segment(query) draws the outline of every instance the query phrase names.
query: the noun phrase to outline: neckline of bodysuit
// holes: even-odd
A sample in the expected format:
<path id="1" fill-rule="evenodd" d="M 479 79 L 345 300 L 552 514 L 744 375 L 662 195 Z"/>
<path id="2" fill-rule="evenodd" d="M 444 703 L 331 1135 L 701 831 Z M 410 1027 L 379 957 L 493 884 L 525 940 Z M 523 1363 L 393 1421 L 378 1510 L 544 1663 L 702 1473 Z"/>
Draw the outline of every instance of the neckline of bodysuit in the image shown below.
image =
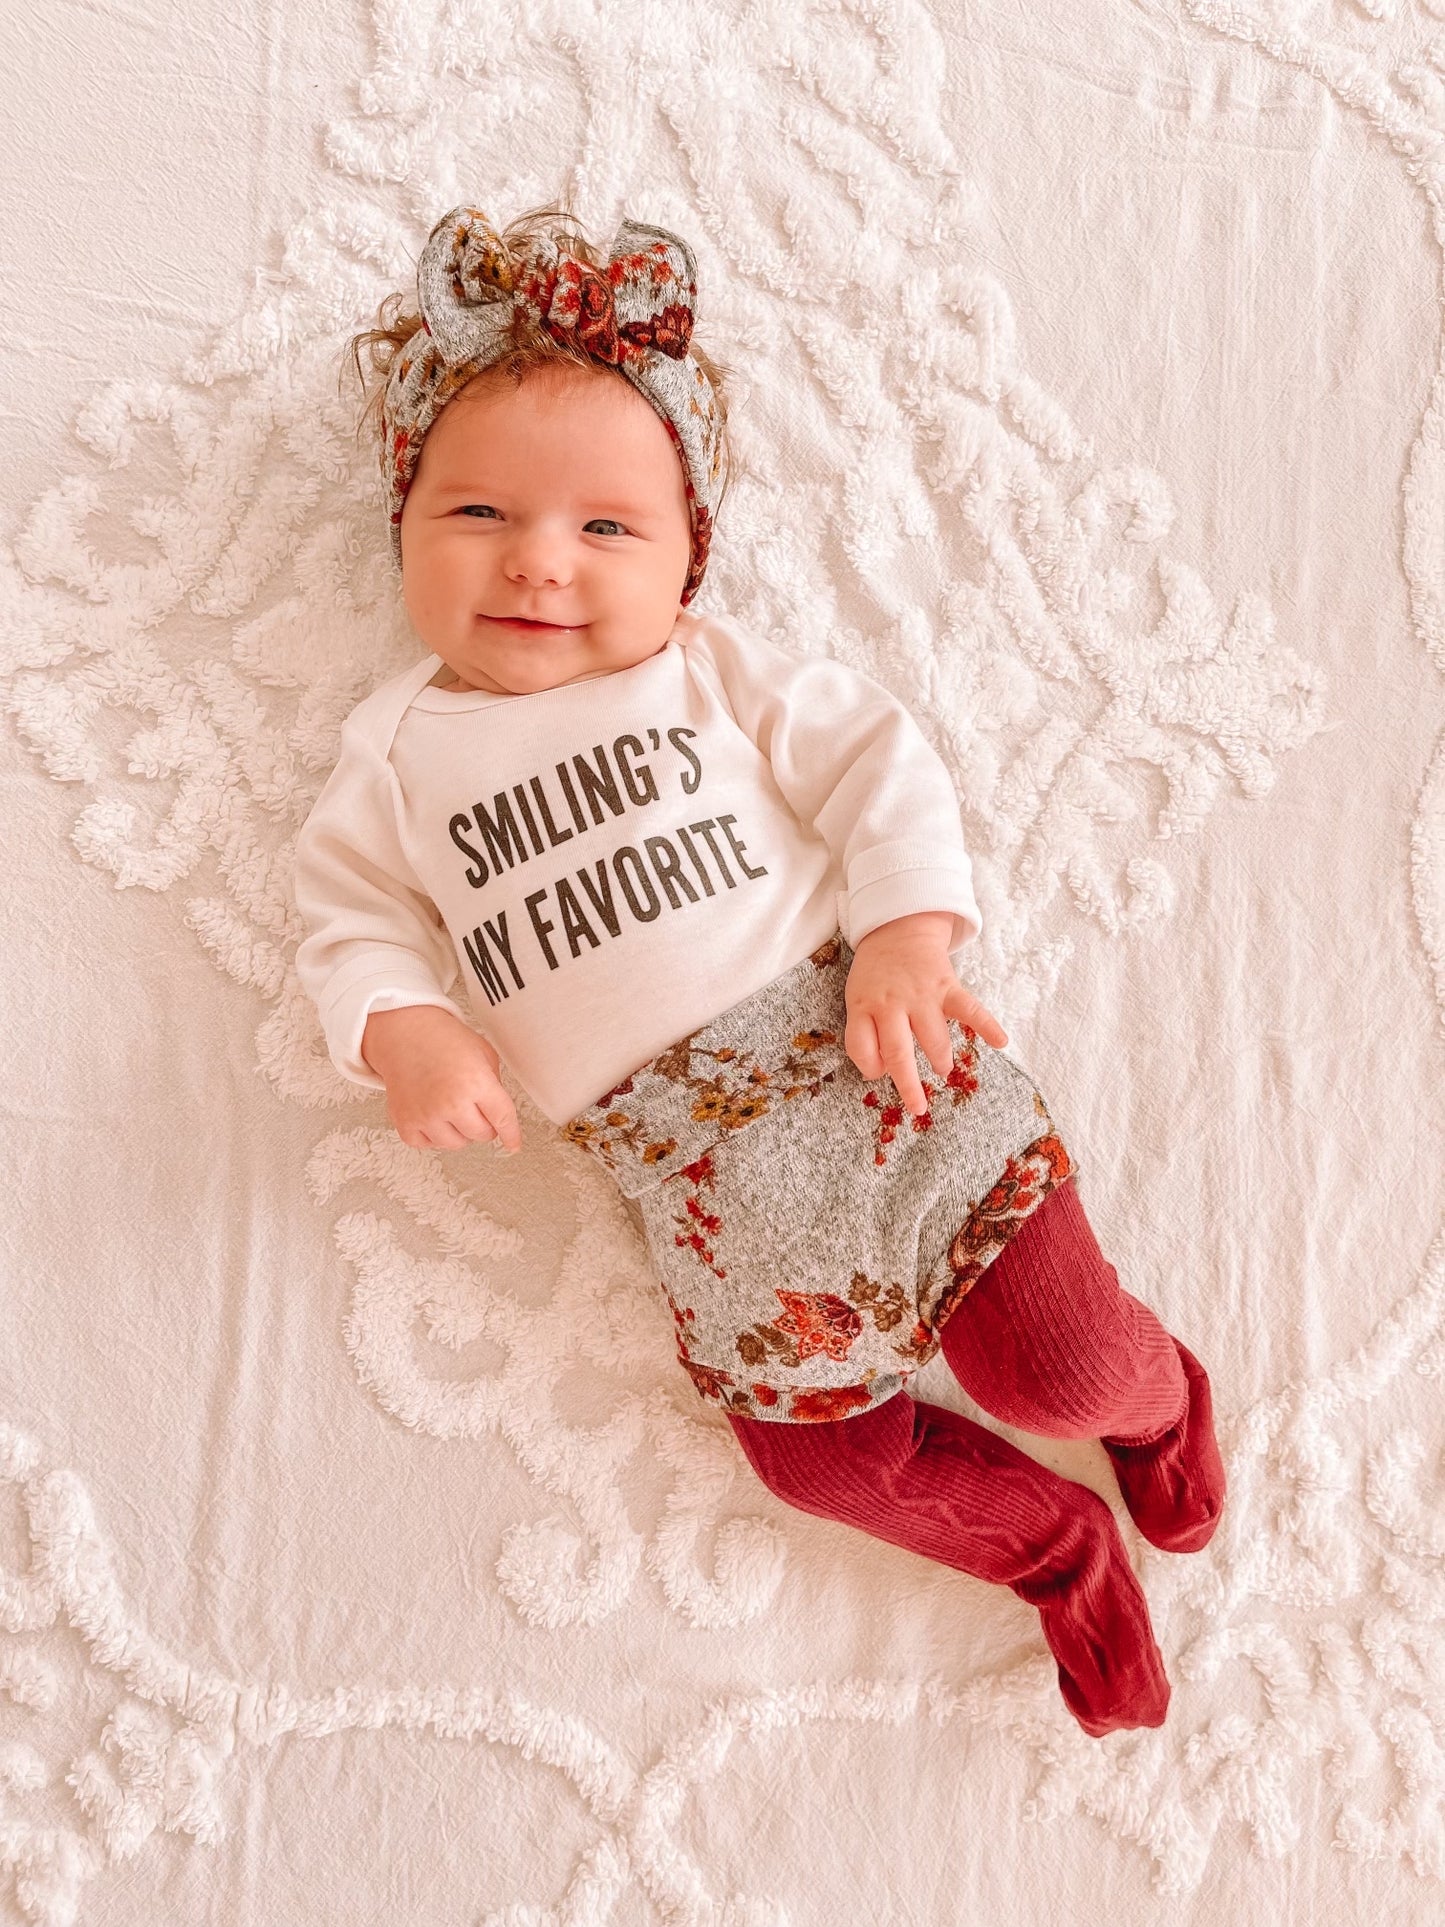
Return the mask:
<path id="1" fill-rule="evenodd" d="M 675 631 L 660 650 L 625 668 L 576 681 L 556 685 L 543 690 L 505 694 L 482 690 L 457 691 L 444 689 L 429 681 L 412 697 L 413 705 L 430 710 L 442 711 L 478 709 L 499 704 L 533 701 L 546 696 L 560 695 L 567 691 L 587 689 L 592 683 L 608 681 L 644 669 L 657 662 L 678 645 Z M 440 657 L 434 657 L 439 669 L 446 666 Z"/>

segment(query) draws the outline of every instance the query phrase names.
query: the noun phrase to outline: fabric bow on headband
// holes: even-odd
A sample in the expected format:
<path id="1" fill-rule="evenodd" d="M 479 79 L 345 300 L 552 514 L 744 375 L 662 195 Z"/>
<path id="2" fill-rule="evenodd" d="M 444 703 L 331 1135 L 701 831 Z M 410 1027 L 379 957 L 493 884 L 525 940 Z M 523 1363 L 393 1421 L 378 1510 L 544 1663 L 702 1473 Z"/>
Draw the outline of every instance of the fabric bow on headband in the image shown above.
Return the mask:
<path id="1" fill-rule="evenodd" d="M 605 269 L 597 269 L 563 252 L 549 236 L 521 263 L 511 257 L 483 212 L 464 205 L 451 211 L 434 227 L 420 258 L 417 281 L 422 327 L 396 355 L 383 401 L 384 453 L 393 555 L 401 566 L 401 512 L 427 434 L 440 411 L 476 374 L 511 351 L 519 316 L 624 374 L 655 409 L 670 433 L 682 464 L 692 530 L 692 555 L 680 602 L 692 600 L 705 570 L 721 482 L 720 413 L 711 381 L 690 351 L 696 293 L 695 257 L 680 236 L 624 218 L 617 230 Z"/>

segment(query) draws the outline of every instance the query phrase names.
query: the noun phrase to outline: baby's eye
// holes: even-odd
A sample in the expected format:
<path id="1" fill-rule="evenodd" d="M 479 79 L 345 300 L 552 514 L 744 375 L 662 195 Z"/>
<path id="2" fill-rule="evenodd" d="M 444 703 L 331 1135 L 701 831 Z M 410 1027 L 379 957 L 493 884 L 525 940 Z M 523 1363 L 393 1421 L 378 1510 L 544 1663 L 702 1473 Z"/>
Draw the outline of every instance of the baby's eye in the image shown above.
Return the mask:
<path id="1" fill-rule="evenodd" d="M 467 504 L 462 506 L 459 512 L 467 516 L 495 517 L 497 511 L 489 504 Z M 607 532 L 619 535 L 626 533 L 624 526 L 613 518 L 594 518 L 585 526 L 591 528 L 598 524 L 602 524 Z"/>

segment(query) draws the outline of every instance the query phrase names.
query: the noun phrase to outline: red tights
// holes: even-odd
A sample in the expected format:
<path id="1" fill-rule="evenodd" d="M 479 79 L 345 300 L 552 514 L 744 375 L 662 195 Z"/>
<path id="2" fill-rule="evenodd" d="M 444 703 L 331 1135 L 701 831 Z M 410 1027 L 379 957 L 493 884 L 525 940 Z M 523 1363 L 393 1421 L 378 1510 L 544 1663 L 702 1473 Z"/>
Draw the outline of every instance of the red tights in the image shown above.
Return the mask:
<path id="1" fill-rule="evenodd" d="M 785 1501 L 1010 1589 L 1038 1610 L 1065 1702 L 1084 1730 L 1097 1737 L 1119 1728 L 1162 1725 L 1171 1692 L 1142 1592 L 1109 1506 L 1091 1490 L 1043 1467 L 999 1435 L 948 1408 L 899 1394 L 846 1420 L 783 1423 L 728 1415 L 745 1454 L 765 1485 Z M 957 1379 L 978 1404 L 1008 1424 L 1045 1437 L 1100 1437 L 1110 1457 L 1128 1510 L 1143 1535 L 1168 1550 L 1197 1550 L 1214 1532 L 1225 1495 L 1225 1476 L 1213 1430 L 1210 1390 L 1203 1368 L 1142 1302 L 1125 1290 L 1100 1250 L 1072 1178 L 1051 1192 L 989 1266 L 939 1330 L 941 1349 Z"/>

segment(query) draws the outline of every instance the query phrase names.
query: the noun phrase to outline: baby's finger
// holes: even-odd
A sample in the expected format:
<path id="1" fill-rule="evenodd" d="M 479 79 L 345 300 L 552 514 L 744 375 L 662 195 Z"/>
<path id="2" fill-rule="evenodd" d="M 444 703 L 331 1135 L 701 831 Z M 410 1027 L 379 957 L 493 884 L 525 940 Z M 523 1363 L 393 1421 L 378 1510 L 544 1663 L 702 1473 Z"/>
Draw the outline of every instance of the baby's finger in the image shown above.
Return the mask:
<path id="1" fill-rule="evenodd" d="M 942 1007 L 938 1005 L 921 1008 L 911 1014 L 912 1027 L 920 1047 L 936 1074 L 945 1078 L 953 1068 L 953 1042 Z"/>
<path id="2" fill-rule="evenodd" d="M 901 1102 L 914 1115 L 922 1115 L 927 1108 L 927 1101 L 917 1071 L 913 1035 L 906 1012 L 891 1012 L 877 1023 L 885 1067 L 893 1080 Z"/>
<path id="3" fill-rule="evenodd" d="M 994 1048 L 1000 1048 L 1007 1044 L 1008 1036 L 999 1022 L 961 983 L 952 991 L 946 993 L 943 1003 L 945 1013 L 972 1029 Z"/>
<path id="4" fill-rule="evenodd" d="M 865 1080 L 873 1080 L 884 1074 L 884 1066 L 879 1045 L 877 1030 L 872 1018 L 859 1013 L 849 1015 L 845 1026 L 844 1041 L 845 1051 Z"/>
<path id="5" fill-rule="evenodd" d="M 504 1098 L 499 1105 L 493 1107 L 492 1122 L 498 1139 L 503 1145 L 507 1154 L 517 1153 L 521 1146 L 521 1127 L 514 1107 Z"/>

